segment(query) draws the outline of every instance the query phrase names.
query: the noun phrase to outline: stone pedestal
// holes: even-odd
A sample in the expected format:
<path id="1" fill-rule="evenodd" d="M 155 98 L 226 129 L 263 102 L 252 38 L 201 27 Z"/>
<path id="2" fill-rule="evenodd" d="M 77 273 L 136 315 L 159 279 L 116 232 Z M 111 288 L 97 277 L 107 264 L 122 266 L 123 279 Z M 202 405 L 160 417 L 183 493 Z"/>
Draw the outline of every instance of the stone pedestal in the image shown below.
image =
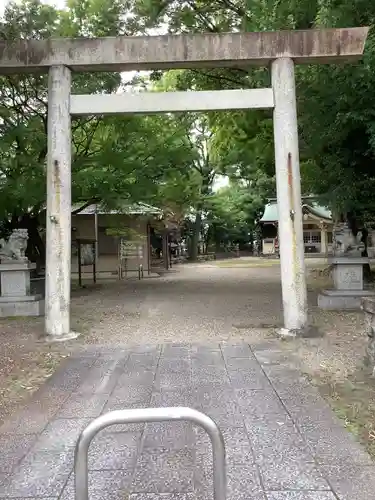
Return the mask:
<path id="1" fill-rule="evenodd" d="M 30 288 L 30 272 L 36 268 L 36 264 L 19 261 L 10 261 L 0 264 L 0 317 L 29 316 L 40 316 L 44 314 L 44 301 L 41 295 L 31 295 Z"/>
<path id="2" fill-rule="evenodd" d="M 330 290 L 323 290 L 318 297 L 318 306 L 323 309 L 359 309 L 361 306 L 361 298 L 369 296 L 375 296 L 375 291 L 371 290 L 365 290 L 363 284 L 363 265 L 369 262 L 367 257 L 336 257 L 331 260 L 333 267 L 333 273 L 334 289 Z"/>

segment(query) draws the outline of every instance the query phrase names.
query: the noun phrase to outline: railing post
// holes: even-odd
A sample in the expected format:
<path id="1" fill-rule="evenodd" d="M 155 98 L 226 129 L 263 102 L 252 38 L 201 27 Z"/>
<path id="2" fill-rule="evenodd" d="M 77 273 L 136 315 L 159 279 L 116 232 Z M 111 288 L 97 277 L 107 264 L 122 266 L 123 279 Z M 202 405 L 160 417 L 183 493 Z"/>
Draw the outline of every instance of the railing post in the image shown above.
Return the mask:
<path id="1" fill-rule="evenodd" d="M 105 428 L 113 425 L 133 423 L 142 423 L 176 421 L 188 421 L 201 427 L 206 431 L 210 438 L 212 444 L 213 460 L 213 476 L 214 500 L 226 500 L 226 479 L 225 448 L 222 434 L 216 423 L 208 416 L 194 409 L 183 407 L 173 407 L 169 408 L 128 409 L 110 412 L 97 418 L 88 425 L 82 432 L 78 440 L 75 451 L 75 461 L 74 465 L 75 477 L 75 500 L 88 500 L 88 454 L 90 443 L 97 433 Z"/>

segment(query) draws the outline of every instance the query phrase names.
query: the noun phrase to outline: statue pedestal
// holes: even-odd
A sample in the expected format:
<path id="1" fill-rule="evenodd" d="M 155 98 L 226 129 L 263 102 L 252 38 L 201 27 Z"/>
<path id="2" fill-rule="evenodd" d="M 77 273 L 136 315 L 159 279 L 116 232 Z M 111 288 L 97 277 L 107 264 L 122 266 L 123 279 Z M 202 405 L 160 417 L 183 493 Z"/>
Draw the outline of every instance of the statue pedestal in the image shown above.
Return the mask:
<path id="1" fill-rule="evenodd" d="M 44 314 L 44 301 L 42 295 L 31 295 L 30 288 L 30 272 L 36 268 L 36 264 L 33 264 L 27 261 L 23 262 L 17 261 L 9 261 L 4 263 L 0 263 L 0 317 L 29 316 L 40 316 Z"/>
<path id="2" fill-rule="evenodd" d="M 330 262 L 333 266 L 333 273 L 334 289 L 330 290 L 323 290 L 318 297 L 318 306 L 323 309 L 360 309 L 361 303 L 361 298 L 366 297 L 375 296 L 375 291 L 371 290 L 365 290 L 363 284 L 363 265 L 369 262 L 368 257 L 334 257 Z"/>

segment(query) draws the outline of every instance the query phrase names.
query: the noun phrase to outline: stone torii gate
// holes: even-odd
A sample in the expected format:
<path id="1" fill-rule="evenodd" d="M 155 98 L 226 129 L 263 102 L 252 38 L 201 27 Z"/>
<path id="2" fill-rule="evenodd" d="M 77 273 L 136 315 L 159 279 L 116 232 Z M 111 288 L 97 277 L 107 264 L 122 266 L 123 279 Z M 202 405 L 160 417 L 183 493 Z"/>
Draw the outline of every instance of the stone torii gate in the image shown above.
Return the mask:
<path id="1" fill-rule="evenodd" d="M 307 327 L 307 299 L 304 258 L 296 102 L 294 64 L 354 62 L 362 57 L 368 29 L 360 28 L 273 32 L 206 34 L 142 37 L 112 37 L 92 39 L 71 39 L 65 38 L 12 42 L 0 41 L 0 74 L 49 72 L 48 116 L 47 192 L 46 306 L 45 327 L 47 336 L 55 340 L 65 340 L 75 336 L 70 329 L 71 231 L 71 115 L 85 115 L 116 113 L 147 113 L 181 111 L 198 111 L 261 108 L 274 108 L 275 159 L 279 225 L 282 290 L 285 333 L 296 334 Z M 198 92 L 146 93 L 138 95 L 71 95 L 71 72 L 78 72 L 227 67 L 247 67 L 252 66 L 271 66 L 272 88 L 263 89 Z"/>

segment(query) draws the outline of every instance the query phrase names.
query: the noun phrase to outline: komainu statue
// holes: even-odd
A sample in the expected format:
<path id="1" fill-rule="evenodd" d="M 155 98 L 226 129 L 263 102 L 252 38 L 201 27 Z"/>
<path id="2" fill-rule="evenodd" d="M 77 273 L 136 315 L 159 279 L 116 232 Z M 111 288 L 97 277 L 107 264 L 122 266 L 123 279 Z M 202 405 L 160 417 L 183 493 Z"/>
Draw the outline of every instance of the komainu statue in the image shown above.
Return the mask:
<path id="1" fill-rule="evenodd" d="M 2 262 L 6 261 L 10 261 L 27 262 L 28 260 L 25 254 L 27 246 L 28 240 L 28 229 L 16 229 L 12 231 L 12 232 L 8 240 L 0 239 L 0 259 Z"/>
<path id="2" fill-rule="evenodd" d="M 362 241 L 362 233 L 359 231 L 355 237 L 347 223 L 342 223 L 344 224 L 337 225 L 334 230 L 334 254 L 337 256 L 347 257 L 345 256 L 354 257 L 361 257 L 362 253 L 365 249 L 365 245 Z"/>

